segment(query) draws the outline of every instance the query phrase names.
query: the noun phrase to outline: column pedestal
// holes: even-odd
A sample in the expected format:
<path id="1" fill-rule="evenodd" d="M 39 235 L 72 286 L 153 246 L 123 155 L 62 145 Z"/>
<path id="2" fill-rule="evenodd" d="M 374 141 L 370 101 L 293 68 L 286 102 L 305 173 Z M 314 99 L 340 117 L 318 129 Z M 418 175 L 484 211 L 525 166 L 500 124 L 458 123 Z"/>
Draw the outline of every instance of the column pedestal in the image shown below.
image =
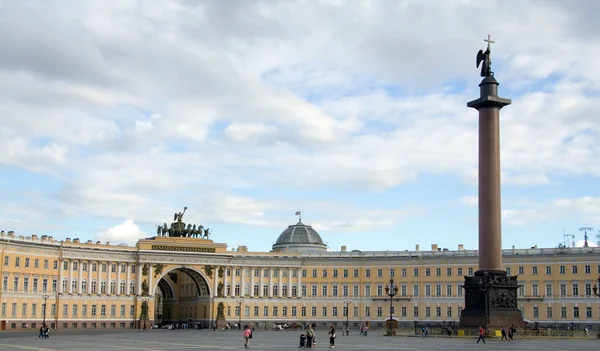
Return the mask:
<path id="1" fill-rule="evenodd" d="M 509 327 L 513 325 L 520 328 L 523 324 L 522 312 L 518 309 L 517 295 L 517 291 L 520 287 L 517 283 L 517 276 L 507 276 L 506 271 L 487 271 L 488 286 L 486 292 L 484 283 L 485 275 L 483 271 L 477 271 L 474 276 L 466 276 L 464 285 L 465 293 L 465 307 L 462 311 L 460 319 L 460 323 L 461 327 L 473 327 L 486 326 L 486 301 L 488 305 L 487 311 L 489 318 L 489 328 Z"/>

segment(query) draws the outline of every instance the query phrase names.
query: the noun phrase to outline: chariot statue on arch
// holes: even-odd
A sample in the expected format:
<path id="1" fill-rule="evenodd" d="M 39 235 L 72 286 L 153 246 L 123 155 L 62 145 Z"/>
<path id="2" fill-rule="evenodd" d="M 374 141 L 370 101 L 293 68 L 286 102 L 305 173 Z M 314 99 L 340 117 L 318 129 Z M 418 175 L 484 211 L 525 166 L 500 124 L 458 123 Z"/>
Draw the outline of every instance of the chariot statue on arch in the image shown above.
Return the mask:
<path id="1" fill-rule="evenodd" d="M 157 225 L 157 236 L 174 237 L 183 237 L 196 238 L 209 239 L 212 232 L 209 228 L 205 229 L 203 225 L 187 224 L 183 222 L 183 217 L 185 213 L 188 208 L 184 207 L 182 212 L 175 212 L 173 216 L 173 222 L 168 226 L 166 222 L 162 225 Z"/>

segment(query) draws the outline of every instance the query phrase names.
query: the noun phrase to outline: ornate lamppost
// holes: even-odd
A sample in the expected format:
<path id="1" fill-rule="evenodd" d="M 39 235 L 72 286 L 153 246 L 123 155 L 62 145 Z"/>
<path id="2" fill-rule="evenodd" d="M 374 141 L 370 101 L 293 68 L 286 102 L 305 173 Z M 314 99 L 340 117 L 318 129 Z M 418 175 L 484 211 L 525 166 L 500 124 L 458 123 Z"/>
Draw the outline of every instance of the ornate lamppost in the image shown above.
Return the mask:
<path id="1" fill-rule="evenodd" d="M 143 330 L 146 330 L 146 321 L 148 314 L 148 300 L 151 298 L 147 296 L 143 296 L 141 297 L 142 301 L 142 308 L 143 326 Z"/>
<path id="2" fill-rule="evenodd" d="M 593 294 L 598 297 L 600 297 L 600 293 L 599 289 L 600 283 L 600 275 L 597 280 L 598 281 L 598 285 L 595 284 L 593 287 Z"/>
<path id="3" fill-rule="evenodd" d="M 46 312 L 47 300 L 49 297 L 49 295 L 45 293 L 42 296 L 43 300 L 44 298 L 43 315 L 43 324 L 41 325 L 45 326 L 46 320 Z"/>
<path id="4" fill-rule="evenodd" d="M 352 303 L 352 300 L 348 299 L 344 299 L 343 301 L 345 305 L 346 319 L 346 336 L 350 335 L 349 334 L 349 304 Z"/>
<path id="5" fill-rule="evenodd" d="M 397 293 L 397 289 L 398 289 L 396 285 L 394 285 L 394 279 L 390 278 L 389 284 L 385 287 L 385 291 L 386 293 L 390 298 L 390 314 L 389 325 L 388 334 L 389 336 L 393 335 L 392 320 L 393 322 L 393 298 Z"/>
<path id="6" fill-rule="evenodd" d="M 487 271 L 484 271 L 483 278 L 479 280 L 478 284 L 479 286 L 480 291 L 484 293 L 485 299 L 484 304 L 485 302 L 485 329 L 487 330 L 489 327 L 490 312 L 489 309 L 489 292 L 492 288 L 494 284 L 490 279 L 490 277 Z"/>
<path id="7" fill-rule="evenodd" d="M 238 304 L 238 311 L 239 315 L 238 324 L 238 329 L 241 330 L 242 328 L 241 321 L 242 309 L 241 311 L 242 304 L 244 301 L 244 299 L 243 298 L 239 298 L 235 300 Z"/>

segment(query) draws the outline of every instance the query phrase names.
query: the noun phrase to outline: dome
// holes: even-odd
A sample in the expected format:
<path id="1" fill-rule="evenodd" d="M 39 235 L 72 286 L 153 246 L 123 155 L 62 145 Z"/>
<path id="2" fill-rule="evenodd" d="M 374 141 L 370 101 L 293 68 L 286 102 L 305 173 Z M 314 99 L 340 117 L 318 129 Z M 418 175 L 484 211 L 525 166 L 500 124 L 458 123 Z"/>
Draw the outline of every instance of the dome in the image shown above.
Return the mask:
<path id="1" fill-rule="evenodd" d="M 310 225 L 306 225 L 299 220 L 297 224 L 291 225 L 281 233 L 272 248 L 273 251 L 293 251 L 300 252 L 323 251 L 327 251 L 327 245 L 324 244 L 320 236 Z"/>

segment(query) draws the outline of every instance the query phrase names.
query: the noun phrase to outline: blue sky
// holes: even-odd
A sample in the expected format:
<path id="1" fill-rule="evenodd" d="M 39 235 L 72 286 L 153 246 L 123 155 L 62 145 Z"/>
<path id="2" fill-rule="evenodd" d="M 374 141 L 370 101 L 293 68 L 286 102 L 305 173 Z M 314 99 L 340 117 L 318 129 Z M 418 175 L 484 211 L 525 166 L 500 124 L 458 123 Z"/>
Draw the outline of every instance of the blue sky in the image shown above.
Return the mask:
<path id="1" fill-rule="evenodd" d="M 445 248 L 477 248 L 477 112 L 465 106 L 478 96 L 479 73 L 474 59 L 488 34 L 492 34 L 492 67 L 500 84 L 500 95 L 514 101 L 501 112 L 503 247 L 554 247 L 563 241 L 563 230 L 583 241 L 582 227 L 592 227 L 591 242 L 600 231 L 600 194 L 597 185 L 600 172 L 600 128 L 597 121 L 600 69 L 589 62 L 600 53 L 600 30 L 593 15 L 600 9 L 596 3 L 527 2 L 429 1 L 385 2 L 358 1 L 344 4 L 332 1 L 290 2 L 171 2 L 131 0 L 115 3 L 63 1 L 50 5 L 42 1 L 0 3 L 0 34 L 0 44 L 6 54 L 0 60 L 0 228 L 27 236 L 37 234 L 134 244 L 138 239 L 153 235 L 157 224 L 170 221 L 175 212 L 188 205 L 185 221 L 211 227 L 215 241 L 267 252 L 282 230 L 297 220 L 293 213 L 301 209 L 304 223 L 313 225 L 332 249 L 403 250 L 435 244 Z"/>

